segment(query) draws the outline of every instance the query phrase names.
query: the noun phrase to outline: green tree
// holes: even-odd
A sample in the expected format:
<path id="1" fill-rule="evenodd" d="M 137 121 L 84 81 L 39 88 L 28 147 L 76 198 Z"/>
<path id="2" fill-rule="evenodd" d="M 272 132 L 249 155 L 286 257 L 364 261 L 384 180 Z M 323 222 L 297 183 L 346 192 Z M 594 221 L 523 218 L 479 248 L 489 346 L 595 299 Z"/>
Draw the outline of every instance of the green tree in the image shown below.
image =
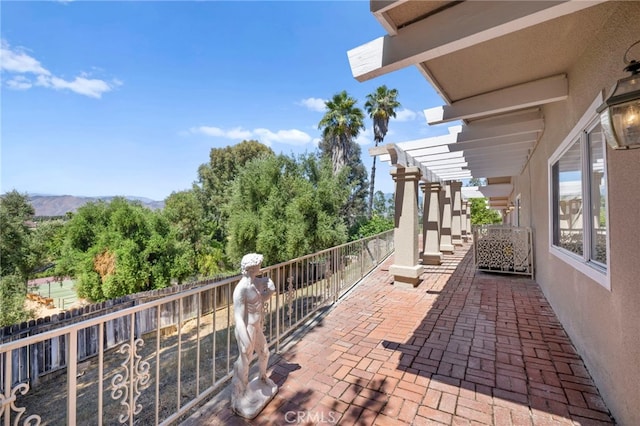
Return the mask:
<path id="1" fill-rule="evenodd" d="M 381 217 L 387 219 L 393 219 L 394 213 L 393 209 L 391 208 L 391 204 L 388 199 L 382 191 L 376 191 L 374 195 L 373 204 L 373 214 Z"/>
<path id="2" fill-rule="evenodd" d="M 0 278 L 0 327 L 7 326 L 25 321 L 32 317 L 32 313 L 25 309 L 24 305 L 25 299 L 25 295 L 27 291 L 26 284 L 22 278 L 16 275 L 7 275 Z"/>
<path id="3" fill-rule="evenodd" d="M 488 208 L 487 205 L 486 198 L 473 198 L 469 199 L 471 207 L 471 222 L 473 225 L 496 224 L 502 222 L 502 218 L 499 212 L 495 210 Z"/>
<path id="4" fill-rule="evenodd" d="M 207 232 L 207 225 L 203 206 L 194 190 L 174 192 L 166 199 L 163 213 L 171 224 L 178 244 L 181 248 L 181 256 L 176 267 L 181 270 L 196 272 L 201 276 L 211 276 L 222 272 L 224 268 L 224 259 L 222 243 L 213 239 L 213 235 Z M 177 273 L 178 277 L 184 274 Z"/>
<path id="5" fill-rule="evenodd" d="M 31 245 L 29 254 L 32 258 L 31 262 L 34 266 L 34 274 L 52 267 L 62 253 L 62 245 L 64 240 L 65 230 L 65 224 L 63 220 L 58 219 L 37 222 L 36 228 L 31 231 Z"/>
<path id="6" fill-rule="evenodd" d="M 270 148 L 254 140 L 245 140 L 235 145 L 222 148 L 211 148 L 209 158 L 209 163 L 203 164 L 198 168 L 198 180 L 194 185 L 194 191 L 200 202 L 204 211 L 204 222 L 206 226 L 205 232 L 209 235 L 209 240 L 225 241 L 225 223 L 227 219 L 224 207 L 229 200 L 232 183 L 238 173 L 245 165 L 249 161 L 262 156 L 271 156 L 275 155 Z"/>
<path id="7" fill-rule="evenodd" d="M 345 173 L 334 176 L 330 162 L 319 163 L 313 155 L 296 158 L 280 155 L 259 158 L 247 164 L 234 181 L 230 203 L 227 207 L 229 216 L 228 229 L 229 240 L 227 250 L 232 261 L 237 263 L 244 254 L 255 251 L 263 253 L 266 266 L 346 242 L 346 229 L 339 212 L 348 195 Z"/>
<path id="8" fill-rule="evenodd" d="M 31 233 L 26 222 L 32 220 L 35 212 L 33 207 L 30 203 L 27 194 L 20 194 L 16 189 L 6 193 L 0 197 L 0 276 L 17 275 L 26 283 L 35 263 L 34 258 L 31 254 Z"/>
<path id="9" fill-rule="evenodd" d="M 328 145 L 323 149 L 331 153 L 331 159 L 334 173 L 338 173 L 343 167 L 347 165 L 351 156 L 355 138 L 359 135 L 360 131 L 364 129 L 364 114 L 362 110 L 356 106 L 357 100 L 349 96 L 345 90 L 334 95 L 332 99 L 325 102 L 327 110 L 318 125 L 322 133 L 322 144 Z"/>
<path id="10" fill-rule="evenodd" d="M 384 84 L 376 89 L 376 91 L 367 95 L 367 100 L 365 103 L 365 109 L 369 116 L 373 120 L 374 140 L 376 148 L 383 141 L 388 131 L 389 118 L 396 117 L 396 109 L 402 105 L 397 101 L 398 91 L 395 89 L 388 89 Z M 375 182 L 376 162 L 376 156 L 374 156 L 371 171 L 368 213 L 370 218 L 373 212 L 373 202 Z"/>
<path id="11" fill-rule="evenodd" d="M 132 202 L 118 196 L 108 204 L 103 202 L 89 203 L 80 208 L 68 222 L 60 260 L 56 266 L 56 275 L 69 275 L 77 278 L 78 295 L 94 301 L 101 301 L 129 294 L 169 286 L 172 277 L 180 281 L 195 272 L 177 261 L 184 258 L 184 247 L 177 243 L 175 234 L 169 221 L 162 213 L 150 210 L 138 202 Z"/>
<path id="12" fill-rule="evenodd" d="M 352 236 L 352 240 L 363 238 L 381 233 L 385 231 L 390 230 L 394 228 L 394 223 L 393 219 L 380 216 L 375 212 L 372 217 L 360 225 L 356 235 Z"/>

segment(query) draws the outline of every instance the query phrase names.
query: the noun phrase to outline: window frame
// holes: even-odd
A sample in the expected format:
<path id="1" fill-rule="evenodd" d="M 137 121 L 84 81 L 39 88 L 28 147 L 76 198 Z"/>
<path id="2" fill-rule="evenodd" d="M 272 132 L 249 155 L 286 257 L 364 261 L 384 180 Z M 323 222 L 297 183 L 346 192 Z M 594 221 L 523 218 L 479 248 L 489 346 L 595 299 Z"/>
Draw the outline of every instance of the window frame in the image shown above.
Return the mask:
<path id="1" fill-rule="evenodd" d="M 588 155 L 589 151 L 588 133 L 597 126 L 600 118 L 595 109 L 604 102 L 601 91 L 596 98 L 573 128 L 554 152 L 549 158 L 547 167 L 548 177 L 548 214 L 549 222 L 548 249 L 550 253 L 579 271 L 610 291 L 610 240 L 609 217 L 609 182 L 607 170 L 607 144 L 603 137 L 603 145 L 604 174 L 606 181 L 606 207 L 605 211 L 607 264 L 603 265 L 591 260 L 591 244 L 592 238 L 591 199 L 592 195 L 590 178 L 591 160 Z M 556 229 L 555 206 L 557 199 L 553 170 L 554 166 L 578 139 L 580 145 L 582 170 L 581 177 L 583 206 L 588 206 L 589 211 L 585 213 L 583 209 L 583 254 L 581 255 L 555 245 L 554 238 Z"/>

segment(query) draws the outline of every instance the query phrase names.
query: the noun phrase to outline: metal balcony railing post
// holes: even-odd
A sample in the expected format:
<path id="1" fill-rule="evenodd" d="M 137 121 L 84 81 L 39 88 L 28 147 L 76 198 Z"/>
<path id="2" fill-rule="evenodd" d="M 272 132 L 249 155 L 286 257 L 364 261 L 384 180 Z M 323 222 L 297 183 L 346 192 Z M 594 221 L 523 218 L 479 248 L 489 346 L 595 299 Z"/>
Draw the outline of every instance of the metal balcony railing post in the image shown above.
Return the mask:
<path id="1" fill-rule="evenodd" d="M 280 286 L 281 284 L 281 273 L 280 275 L 281 268 L 277 268 L 275 277 L 276 279 L 276 340 L 276 353 L 280 353 L 280 326 L 281 316 L 284 322 L 284 312 L 280 312 L 280 295 L 282 294 Z"/>

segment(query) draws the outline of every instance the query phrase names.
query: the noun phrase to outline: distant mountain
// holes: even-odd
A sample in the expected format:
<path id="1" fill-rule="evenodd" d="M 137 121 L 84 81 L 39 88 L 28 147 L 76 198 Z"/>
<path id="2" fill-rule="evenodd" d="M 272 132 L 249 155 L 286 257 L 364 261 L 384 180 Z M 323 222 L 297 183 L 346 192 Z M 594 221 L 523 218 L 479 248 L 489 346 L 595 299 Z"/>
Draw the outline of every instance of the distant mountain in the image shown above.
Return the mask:
<path id="1" fill-rule="evenodd" d="M 108 202 L 115 198 L 114 196 L 98 197 L 84 197 L 65 195 L 30 195 L 29 199 L 35 210 L 35 216 L 62 216 L 69 212 L 74 212 L 80 207 L 89 202 L 96 202 L 100 200 Z M 138 201 L 143 205 L 154 210 L 164 208 L 164 201 L 157 201 L 142 197 L 126 196 L 125 198 L 134 201 Z"/>

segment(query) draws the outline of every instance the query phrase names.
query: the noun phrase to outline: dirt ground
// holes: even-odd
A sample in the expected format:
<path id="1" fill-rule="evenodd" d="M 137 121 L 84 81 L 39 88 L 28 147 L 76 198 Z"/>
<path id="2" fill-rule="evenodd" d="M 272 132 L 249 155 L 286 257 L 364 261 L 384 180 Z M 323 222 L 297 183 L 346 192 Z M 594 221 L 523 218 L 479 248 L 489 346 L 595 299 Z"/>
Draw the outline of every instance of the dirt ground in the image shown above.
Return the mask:
<path id="1" fill-rule="evenodd" d="M 50 308 L 42 304 L 32 300 L 26 299 L 24 307 L 29 311 L 33 312 L 33 319 L 43 318 L 49 316 L 63 312 L 63 309 L 55 307 Z M 81 307 L 88 304 L 88 302 L 83 300 L 79 300 L 68 307 L 64 310 L 69 310 Z"/>

